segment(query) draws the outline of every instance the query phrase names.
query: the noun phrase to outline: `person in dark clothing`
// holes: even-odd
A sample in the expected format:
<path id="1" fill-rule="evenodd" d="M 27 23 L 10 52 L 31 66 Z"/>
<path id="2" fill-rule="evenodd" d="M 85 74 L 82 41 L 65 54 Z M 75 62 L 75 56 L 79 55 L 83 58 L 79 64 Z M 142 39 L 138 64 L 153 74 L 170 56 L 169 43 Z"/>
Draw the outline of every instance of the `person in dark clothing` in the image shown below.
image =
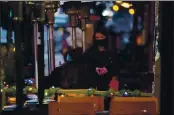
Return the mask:
<path id="1" fill-rule="evenodd" d="M 55 68 L 50 78 L 54 86 L 57 84 L 56 86 L 63 88 L 79 88 L 77 89 L 84 88 L 96 88 L 99 90 L 108 90 L 109 88 L 109 83 L 112 78 L 112 76 L 118 76 L 118 65 L 116 53 L 113 52 L 108 50 L 108 35 L 106 30 L 101 28 L 95 32 L 94 37 L 93 45 L 83 53 L 82 54 L 82 49 L 77 48 L 73 50 L 69 51 L 69 53 L 72 59 L 72 61 L 66 63 L 59 67 Z"/>
<path id="2" fill-rule="evenodd" d="M 97 29 L 94 35 L 94 37 L 93 46 L 86 51 L 83 55 L 86 57 L 86 61 L 90 64 L 90 69 L 92 70 L 89 70 L 91 75 L 89 75 L 91 81 L 90 84 L 91 87 L 96 88 L 99 90 L 108 90 L 109 86 L 109 83 L 112 78 L 113 75 L 118 75 L 118 70 L 119 66 L 116 54 L 117 53 L 109 50 L 108 49 L 108 44 L 109 38 L 107 32 L 108 31 L 104 28 L 99 28 L 101 29 Z"/>
<path id="3" fill-rule="evenodd" d="M 50 86 L 54 86 L 59 87 L 66 89 L 75 88 L 81 88 L 78 81 L 81 76 L 79 73 L 81 70 L 83 66 L 83 64 L 81 60 L 80 59 L 80 53 L 81 55 L 83 50 L 80 48 L 75 48 L 77 49 L 72 49 L 68 51 L 67 50 L 67 54 L 69 54 L 72 59 L 72 61 L 68 61 L 60 66 L 55 68 L 53 72 L 52 72 L 50 77 L 46 80 L 44 81 L 49 81 L 50 83 L 49 87 Z"/>

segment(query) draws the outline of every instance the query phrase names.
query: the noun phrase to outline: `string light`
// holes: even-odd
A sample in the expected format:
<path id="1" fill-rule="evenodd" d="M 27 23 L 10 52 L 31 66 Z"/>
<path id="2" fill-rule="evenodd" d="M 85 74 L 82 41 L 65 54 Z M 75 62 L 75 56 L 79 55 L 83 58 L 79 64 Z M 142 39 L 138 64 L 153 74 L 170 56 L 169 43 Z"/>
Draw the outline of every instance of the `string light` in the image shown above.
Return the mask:
<path id="1" fill-rule="evenodd" d="M 32 91 L 33 89 L 31 87 L 27 90 Z"/>
<path id="2" fill-rule="evenodd" d="M 135 10 L 131 8 L 130 10 L 129 8 L 129 12 L 132 16 L 133 15 L 135 14 Z"/>
<path id="3" fill-rule="evenodd" d="M 48 96 L 48 94 L 49 93 L 45 92 L 45 96 Z"/>
<path id="4" fill-rule="evenodd" d="M 122 3 L 122 1 L 114 1 L 117 3 Z"/>
<path id="5" fill-rule="evenodd" d="M 132 5 L 128 3 L 124 2 L 120 4 L 122 5 L 121 6 L 125 8 L 130 8 Z"/>
<path id="6" fill-rule="evenodd" d="M 119 10 L 119 6 L 117 5 L 113 5 L 113 9 L 114 11 L 118 11 Z"/>

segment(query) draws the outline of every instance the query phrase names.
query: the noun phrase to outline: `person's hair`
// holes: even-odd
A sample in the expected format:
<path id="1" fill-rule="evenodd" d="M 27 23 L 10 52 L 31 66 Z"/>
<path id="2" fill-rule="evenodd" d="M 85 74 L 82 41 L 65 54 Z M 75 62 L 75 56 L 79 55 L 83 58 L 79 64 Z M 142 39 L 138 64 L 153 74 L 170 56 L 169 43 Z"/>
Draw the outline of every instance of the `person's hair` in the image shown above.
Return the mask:
<path id="1" fill-rule="evenodd" d="M 98 45 L 97 47 L 96 42 L 97 41 L 95 35 L 97 34 L 95 33 L 100 33 L 104 35 L 105 37 L 105 41 L 106 45 L 105 48 L 108 49 L 109 43 L 109 35 L 107 29 L 103 27 L 100 27 L 96 28 L 96 29 L 93 35 L 93 48 L 97 50 Z"/>
<path id="2" fill-rule="evenodd" d="M 107 40 L 109 35 L 107 29 L 104 27 L 99 27 L 95 29 L 93 37 L 93 44 L 96 40 L 95 35 L 97 34 L 95 33 L 100 33 L 104 35 L 106 38 Z"/>

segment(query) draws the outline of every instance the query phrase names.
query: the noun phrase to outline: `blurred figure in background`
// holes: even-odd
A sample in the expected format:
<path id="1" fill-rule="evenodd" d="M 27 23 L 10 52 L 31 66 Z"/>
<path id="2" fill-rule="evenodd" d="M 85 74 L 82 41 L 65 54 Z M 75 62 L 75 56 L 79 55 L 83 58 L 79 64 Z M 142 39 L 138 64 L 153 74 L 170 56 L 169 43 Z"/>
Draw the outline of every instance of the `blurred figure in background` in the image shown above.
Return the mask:
<path id="1" fill-rule="evenodd" d="M 78 27 L 76 27 L 76 47 L 78 47 L 82 48 L 82 30 Z M 72 29 L 73 28 L 70 27 L 66 28 L 66 31 L 69 32 L 69 36 L 67 36 L 66 41 L 68 45 L 68 46 L 72 47 Z"/>
<path id="2" fill-rule="evenodd" d="M 15 56 L 14 58 L 15 52 L 15 48 L 13 44 L 10 44 L 8 48 L 6 46 L 2 46 L 1 50 L 2 66 L 4 70 L 4 74 L 5 76 L 4 80 L 7 84 L 11 84 L 15 83 Z"/>

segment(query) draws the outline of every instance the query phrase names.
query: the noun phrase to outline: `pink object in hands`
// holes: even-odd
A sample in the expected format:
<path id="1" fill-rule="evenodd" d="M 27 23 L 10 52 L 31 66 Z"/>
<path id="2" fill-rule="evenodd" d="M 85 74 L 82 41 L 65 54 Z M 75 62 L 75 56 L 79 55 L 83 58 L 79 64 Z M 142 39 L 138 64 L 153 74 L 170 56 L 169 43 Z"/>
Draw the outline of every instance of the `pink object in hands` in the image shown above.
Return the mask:
<path id="1" fill-rule="evenodd" d="M 109 86 L 110 88 L 116 90 L 114 91 L 118 91 L 119 87 L 119 81 L 114 79 L 113 78 L 109 84 Z"/>
<path id="2" fill-rule="evenodd" d="M 103 75 L 107 73 L 108 71 L 106 67 L 100 68 L 98 68 L 97 66 L 96 71 L 99 75 Z"/>

